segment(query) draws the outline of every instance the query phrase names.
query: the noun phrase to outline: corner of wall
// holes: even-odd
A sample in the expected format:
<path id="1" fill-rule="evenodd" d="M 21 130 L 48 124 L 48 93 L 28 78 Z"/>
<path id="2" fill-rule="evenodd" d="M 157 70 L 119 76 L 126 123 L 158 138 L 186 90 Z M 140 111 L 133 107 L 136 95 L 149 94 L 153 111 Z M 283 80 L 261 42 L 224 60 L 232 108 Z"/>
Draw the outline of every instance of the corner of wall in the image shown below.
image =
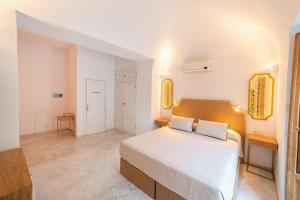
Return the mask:
<path id="1" fill-rule="evenodd" d="M 137 132 L 139 133 L 143 133 L 149 131 L 153 129 L 153 123 L 152 116 L 151 116 L 153 111 L 152 102 L 152 76 L 153 60 L 145 60 L 147 61 L 142 61 L 138 63 L 138 68 L 137 89 L 137 94 L 138 98 L 137 105 Z"/>
<path id="2" fill-rule="evenodd" d="M 20 146 L 19 141 L 19 85 L 18 74 L 17 51 L 17 32 L 16 15 L 16 11 L 4 5 L 0 7 L 0 22 L 1 26 L 0 31 L 1 38 L 0 39 L 0 44 L 1 48 L 0 55 L 1 65 L 0 70 L 1 88 L 0 86 L 1 97 L 1 101 L 0 108 L 1 112 L 0 117 L 0 125 L 1 129 L 0 138 L 0 152 L 9 149 L 16 148 Z"/>

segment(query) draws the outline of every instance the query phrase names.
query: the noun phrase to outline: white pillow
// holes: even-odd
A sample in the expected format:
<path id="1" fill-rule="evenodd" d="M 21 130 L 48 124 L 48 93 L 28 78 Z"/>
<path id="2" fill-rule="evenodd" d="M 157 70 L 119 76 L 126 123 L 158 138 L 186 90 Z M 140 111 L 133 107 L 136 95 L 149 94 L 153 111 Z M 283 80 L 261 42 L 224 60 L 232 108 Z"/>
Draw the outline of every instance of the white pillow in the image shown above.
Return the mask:
<path id="1" fill-rule="evenodd" d="M 231 129 L 228 129 L 227 132 L 227 138 L 235 141 L 239 143 L 241 142 L 241 135 L 237 132 Z"/>
<path id="2" fill-rule="evenodd" d="M 198 126 L 195 132 L 198 134 L 204 135 L 212 137 L 223 140 L 227 140 L 227 131 L 229 124 L 225 123 L 216 122 L 201 120 L 199 120 L 198 125 Z"/>
<path id="3" fill-rule="evenodd" d="M 172 115 L 171 120 L 170 124 L 169 122 L 169 127 L 172 128 L 181 130 L 189 132 L 192 132 L 192 128 L 194 120 L 194 118 L 179 117 L 179 116 Z"/>
<path id="4" fill-rule="evenodd" d="M 231 129 L 228 129 L 227 138 L 228 139 L 233 140 L 237 142 L 239 146 L 239 157 L 241 157 L 242 159 L 243 155 L 241 144 L 241 135 L 237 132 Z"/>

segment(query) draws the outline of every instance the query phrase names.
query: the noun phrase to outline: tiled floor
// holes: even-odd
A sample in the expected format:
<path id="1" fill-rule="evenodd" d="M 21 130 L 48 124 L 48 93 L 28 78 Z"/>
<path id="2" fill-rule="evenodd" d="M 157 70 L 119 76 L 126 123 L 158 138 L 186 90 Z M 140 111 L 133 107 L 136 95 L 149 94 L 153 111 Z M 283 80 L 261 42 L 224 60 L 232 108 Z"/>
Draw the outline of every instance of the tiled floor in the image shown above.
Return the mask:
<path id="1" fill-rule="evenodd" d="M 21 143 L 28 161 L 30 171 L 33 177 L 33 181 L 37 200 L 92 200 L 96 199 L 111 200 L 117 199 L 128 200 L 148 200 L 150 198 L 119 174 L 119 142 L 133 136 L 119 131 L 110 131 L 108 132 L 80 138 L 75 138 L 66 134 L 58 136 L 54 133 L 39 134 L 27 136 L 21 138 Z M 271 181 L 247 172 L 244 165 L 241 166 L 238 194 L 238 200 L 272 200 L 277 199 L 275 182 Z"/>

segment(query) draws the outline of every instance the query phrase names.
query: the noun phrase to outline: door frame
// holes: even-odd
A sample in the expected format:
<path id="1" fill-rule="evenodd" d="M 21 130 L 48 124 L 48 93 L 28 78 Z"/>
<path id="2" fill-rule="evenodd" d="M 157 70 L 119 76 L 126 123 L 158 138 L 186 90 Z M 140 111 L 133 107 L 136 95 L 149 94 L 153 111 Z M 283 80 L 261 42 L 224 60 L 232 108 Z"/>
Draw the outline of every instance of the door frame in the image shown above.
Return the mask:
<path id="1" fill-rule="evenodd" d="M 289 122 L 288 140 L 287 155 L 286 183 L 286 199 L 295 200 L 297 199 L 297 194 L 300 195 L 300 174 L 296 174 L 297 158 L 297 154 L 299 130 L 299 121 L 300 97 L 299 99 L 300 91 L 299 93 L 300 87 L 300 33 L 297 33 L 295 37 L 294 55 L 293 59 L 293 63 L 291 89 L 290 103 Z"/>
<path id="2" fill-rule="evenodd" d="M 104 125 L 105 123 L 105 127 L 104 131 L 108 130 L 107 129 L 107 104 L 106 100 L 107 102 L 106 87 L 106 80 L 90 79 L 87 78 L 85 81 L 85 110 L 84 108 L 85 112 L 84 111 L 85 115 L 85 124 L 84 129 L 85 127 L 85 131 L 84 135 L 86 136 L 88 135 L 87 130 L 87 101 L 88 96 L 87 94 L 88 90 L 87 89 L 88 85 L 88 81 L 99 81 L 104 82 L 104 89 L 105 89 L 104 93 L 105 105 L 105 109 L 104 116 L 105 120 Z"/>

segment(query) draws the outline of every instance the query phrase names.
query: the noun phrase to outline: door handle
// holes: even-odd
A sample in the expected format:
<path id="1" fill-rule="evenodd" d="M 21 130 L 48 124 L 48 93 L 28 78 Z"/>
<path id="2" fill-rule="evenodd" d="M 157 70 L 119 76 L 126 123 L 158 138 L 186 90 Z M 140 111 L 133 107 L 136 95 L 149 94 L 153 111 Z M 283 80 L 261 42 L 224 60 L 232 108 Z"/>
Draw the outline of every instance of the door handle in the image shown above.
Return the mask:
<path id="1" fill-rule="evenodd" d="M 90 110 L 89 109 L 89 105 L 87 103 L 86 105 L 86 111 Z"/>
<path id="2" fill-rule="evenodd" d="M 124 106 L 126 106 L 126 103 L 124 102 L 121 104 Z"/>

